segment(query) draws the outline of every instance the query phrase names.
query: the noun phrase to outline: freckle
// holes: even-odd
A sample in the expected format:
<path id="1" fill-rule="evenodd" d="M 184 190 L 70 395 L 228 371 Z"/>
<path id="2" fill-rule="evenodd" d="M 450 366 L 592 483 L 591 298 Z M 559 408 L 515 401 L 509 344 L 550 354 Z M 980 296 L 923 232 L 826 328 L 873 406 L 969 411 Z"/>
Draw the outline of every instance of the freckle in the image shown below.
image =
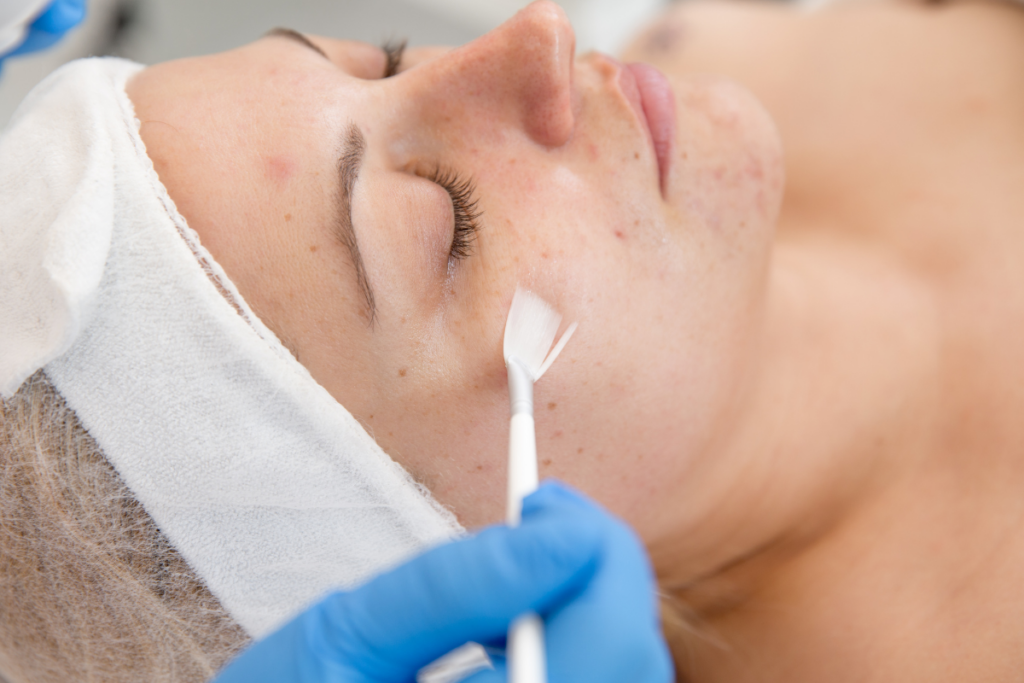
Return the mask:
<path id="1" fill-rule="evenodd" d="M 638 227 L 640 222 L 638 219 L 634 221 L 634 226 L 637 227 Z"/>
<path id="2" fill-rule="evenodd" d="M 477 471 L 482 471 L 483 469 L 483 465 L 477 465 L 476 468 Z"/>
<path id="3" fill-rule="evenodd" d="M 552 459 L 548 458 L 546 458 L 542 460 L 541 464 L 546 467 L 551 465 L 552 463 Z"/>
<path id="4" fill-rule="evenodd" d="M 374 415 L 372 414 L 370 414 L 368 419 L 372 420 L 373 418 L 374 420 Z"/>
<path id="5" fill-rule="evenodd" d="M 623 232 L 619 230 L 615 230 L 614 232 L 615 236 L 621 240 L 625 240 L 625 236 Z"/>
<path id="6" fill-rule="evenodd" d="M 582 454 L 584 450 L 582 447 L 579 447 L 577 450 L 577 454 Z"/>
<path id="7" fill-rule="evenodd" d="M 399 369 L 398 374 L 401 377 L 405 377 L 407 373 L 407 368 L 403 368 Z"/>
<path id="8" fill-rule="evenodd" d="M 546 252 L 542 252 L 540 255 L 542 259 L 547 259 L 549 258 L 549 254 Z"/>
<path id="9" fill-rule="evenodd" d="M 315 253 L 318 249 L 319 248 L 315 245 L 313 245 L 309 247 L 310 252 Z"/>
<path id="10" fill-rule="evenodd" d="M 564 434 L 563 430 L 557 430 L 553 433 L 552 438 L 560 438 Z"/>
<path id="11" fill-rule="evenodd" d="M 640 159 L 640 155 L 639 152 L 635 152 L 634 155 L 634 159 L 638 160 Z"/>
<path id="12" fill-rule="evenodd" d="M 557 403 L 553 402 L 549 402 L 547 405 L 548 410 L 553 410 L 557 407 Z"/>
<path id="13" fill-rule="evenodd" d="M 400 319 L 400 323 L 403 324 L 407 323 L 406 322 L 406 317 L 404 316 L 403 315 Z"/>
<path id="14" fill-rule="evenodd" d="M 288 213 L 289 214 L 285 214 L 284 219 L 287 223 L 288 222 L 292 220 L 292 214 Z"/>

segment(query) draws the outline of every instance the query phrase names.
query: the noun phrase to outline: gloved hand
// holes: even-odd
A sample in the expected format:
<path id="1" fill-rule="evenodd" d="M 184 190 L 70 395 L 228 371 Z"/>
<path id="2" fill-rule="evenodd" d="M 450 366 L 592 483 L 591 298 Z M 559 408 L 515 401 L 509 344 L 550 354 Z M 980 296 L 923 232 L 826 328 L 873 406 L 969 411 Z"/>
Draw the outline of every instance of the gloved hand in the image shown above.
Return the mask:
<path id="1" fill-rule="evenodd" d="M 44 50 L 56 43 L 72 28 L 82 22 L 86 13 L 86 0 L 54 0 L 47 8 L 30 26 L 26 36 L 22 43 L 13 49 L 0 56 L 0 68 L 4 59 L 11 56 Z"/>
<path id="2" fill-rule="evenodd" d="M 546 483 L 524 501 L 521 526 L 513 529 L 502 526 L 491 527 L 474 536 L 437 547 L 354 590 L 332 594 L 265 639 L 254 644 L 226 668 L 214 683 L 410 683 L 420 668 L 468 641 L 501 646 L 511 620 L 530 609 L 544 618 L 549 683 L 584 681 L 591 683 L 669 683 L 673 669 L 659 628 L 653 577 L 644 551 L 633 531 L 588 500 L 558 483 Z M 497 661 L 495 670 L 480 671 L 466 680 L 475 683 L 492 683 L 506 679 L 503 661 Z"/>

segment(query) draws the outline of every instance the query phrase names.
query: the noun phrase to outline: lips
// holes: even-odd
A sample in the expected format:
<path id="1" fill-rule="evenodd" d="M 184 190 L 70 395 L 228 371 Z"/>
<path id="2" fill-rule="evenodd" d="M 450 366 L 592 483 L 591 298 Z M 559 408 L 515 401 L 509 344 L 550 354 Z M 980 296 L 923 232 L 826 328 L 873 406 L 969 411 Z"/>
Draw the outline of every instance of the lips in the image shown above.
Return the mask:
<path id="1" fill-rule="evenodd" d="M 623 94 L 635 109 L 638 116 L 645 124 L 657 160 L 659 172 L 659 184 L 663 195 L 670 168 L 671 152 L 675 134 L 675 99 L 667 78 L 655 67 L 641 63 L 632 63 L 625 66 L 620 73 L 620 84 Z"/>

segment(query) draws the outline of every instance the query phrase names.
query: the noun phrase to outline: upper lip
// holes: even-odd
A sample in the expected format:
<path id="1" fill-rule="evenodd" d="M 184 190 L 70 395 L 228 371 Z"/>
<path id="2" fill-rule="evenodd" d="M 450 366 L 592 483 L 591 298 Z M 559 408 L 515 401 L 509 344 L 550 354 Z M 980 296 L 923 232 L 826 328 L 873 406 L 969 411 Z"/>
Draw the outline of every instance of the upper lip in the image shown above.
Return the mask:
<path id="1" fill-rule="evenodd" d="M 622 96 L 629 104 L 646 138 L 651 157 L 655 162 L 659 186 L 659 190 L 664 194 L 665 171 L 658 156 L 654 138 L 648 117 L 644 107 L 641 92 L 635 76 L 629 67 L 611 57 L 603 54 L 600 56 L 615 67 L 615 82 Z"/>

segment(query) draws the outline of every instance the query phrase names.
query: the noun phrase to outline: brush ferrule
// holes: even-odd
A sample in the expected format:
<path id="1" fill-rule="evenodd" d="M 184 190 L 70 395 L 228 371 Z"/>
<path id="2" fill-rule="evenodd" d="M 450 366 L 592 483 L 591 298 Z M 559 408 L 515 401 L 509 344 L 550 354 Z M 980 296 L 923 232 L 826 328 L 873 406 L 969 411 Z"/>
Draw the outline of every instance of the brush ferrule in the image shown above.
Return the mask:
<path id="1" fill-rule="evenodd" d="M 533 379 L 526 367 L 515 356 L 508 360 L 507 367 L 511 408 L 511 415 L 522 414 L 533 415 Z"/>

